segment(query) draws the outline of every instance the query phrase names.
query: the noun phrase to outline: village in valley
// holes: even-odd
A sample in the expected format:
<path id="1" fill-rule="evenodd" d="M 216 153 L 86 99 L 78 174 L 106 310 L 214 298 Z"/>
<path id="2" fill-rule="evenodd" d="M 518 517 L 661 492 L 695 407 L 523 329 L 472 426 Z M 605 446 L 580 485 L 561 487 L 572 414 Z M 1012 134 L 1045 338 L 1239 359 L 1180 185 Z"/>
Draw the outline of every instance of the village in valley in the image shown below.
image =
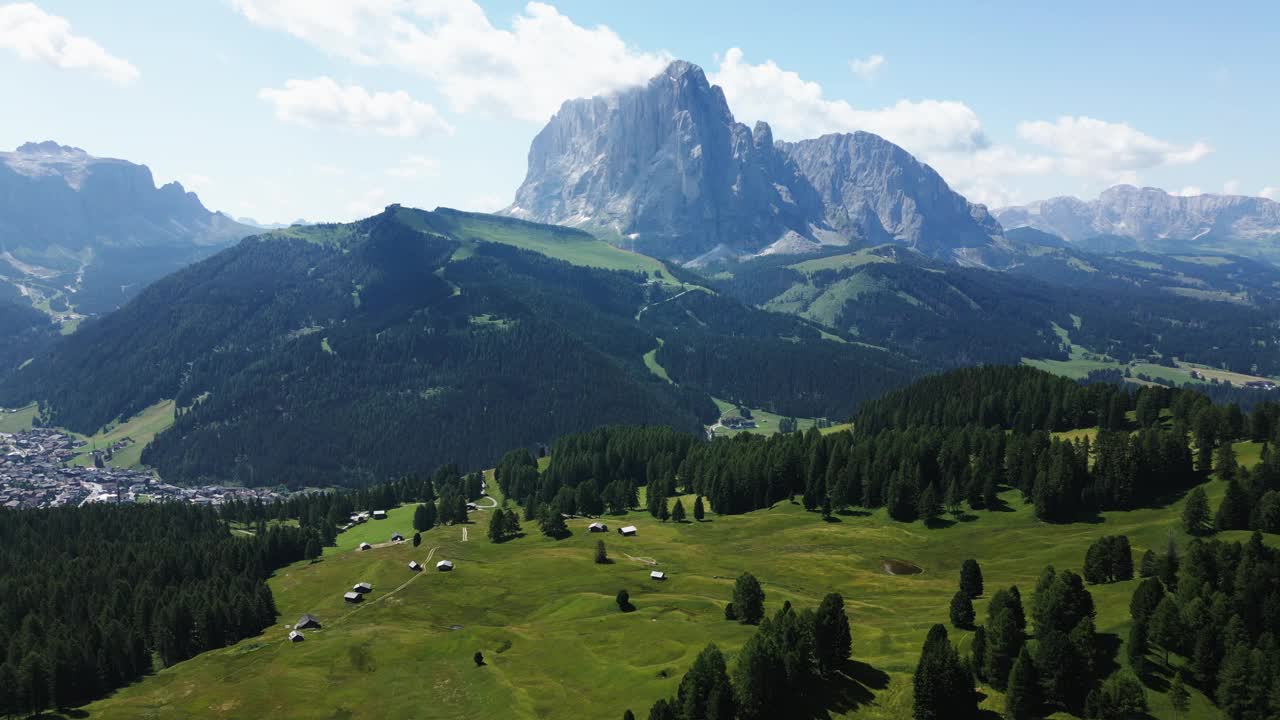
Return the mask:
<path id="1" fill-rule="evenodd" d="M 181 487 L 164 483 L 151 470 L 116 468 L 106 465 L 117 446 L 91 452 L 92 463 L 83 466 L 72 464 L 73 459 L 85 454 L 85 442 L 56 429 L 32 428 L 14 433 L 0 433 L 0 508 L 20 509 L 82 505 L 97 502 L 119 503 L 152 502 L 166 500 L 205 504 L 218 504 L 233 499 L 251 499 L 270 500 L 282 495 L 269 489 L 214 486 Z"/>

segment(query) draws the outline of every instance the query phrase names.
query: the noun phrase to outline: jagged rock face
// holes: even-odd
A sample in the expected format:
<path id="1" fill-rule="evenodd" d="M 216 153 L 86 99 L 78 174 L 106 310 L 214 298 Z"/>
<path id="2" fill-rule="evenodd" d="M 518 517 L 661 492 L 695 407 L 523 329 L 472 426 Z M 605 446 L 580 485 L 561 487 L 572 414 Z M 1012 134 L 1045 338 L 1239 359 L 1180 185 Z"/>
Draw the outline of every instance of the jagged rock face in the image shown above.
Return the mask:
<path id="1" fill-rule="evenodd" d="M 817 191 L 825 209 L 825 219 L 830 226 L 845 236 L 869 243 L 899 242 L 930 255 L 945 255 L 957 248 L 984 246 L 1003 231 L 984 206 L 973 205 L 952 190 L 932 168 L 919 162 L 902 148 L 870 133 L 858 132 L 851 134 L 829 134 L 816 139 L 779 144 L 779 149 L 794 161 L 799 171 Z"/>
<path id="2" fill-rule="evenodd" d="M 807 252 L 826 244 L 897 242 L 941 252 L 958 245 L 987 242 L 1001 230 L 981 206 L 971 206 L 935 173 L 889 142 L 867 133 L 836 135 L 799 143 L 775 142 L 768 124 L 761 122 L 751 129 L 735 120 L 719 87 L 710 85 L 700 67 L 677 61 L 646 85 L 611 96 L 567 101 L 531 144 L 528 173 L 507 213 L 518 217 L 597 230 L 609 240 L 652 254 L 688 261 L 709 253 Z"/>
<path id="3" fill-rule="evenodd" d="M 1280 203 L 1263 198 L 1225 195 L 1174 196 L 1158 189 L 1119 185 L 1104 191 L 1096 200 L 1087 202 L 1073 197 L 1056 197 L 1026 206 L 999 209 L 995 214 L 1006 227 L 1029 227 L 1056 234 L 1074 243 L 1088 245 L 1097 236 L 1117 236 L 1132 239 L 1138 249 L 1155 252 L 1182 252 L 1198 250 L 1221 250 L 1280 259 Z"/>
<path id="4" fill-rule="evenodd" d="M 81 149 L 46 142 L 24 144 L 14 152 L 0 152 L 0 243 L 32 247 L 57 246 L 71 250 L 97 246 L 199 245 L 223 243 L 238 233 L 247 235 L 243 227 L 226 217 L 206 210 L 194 193 L 188 193 L 176 182 L 156 188 L 149 168 L 122 160 L 93 157 Z"/>

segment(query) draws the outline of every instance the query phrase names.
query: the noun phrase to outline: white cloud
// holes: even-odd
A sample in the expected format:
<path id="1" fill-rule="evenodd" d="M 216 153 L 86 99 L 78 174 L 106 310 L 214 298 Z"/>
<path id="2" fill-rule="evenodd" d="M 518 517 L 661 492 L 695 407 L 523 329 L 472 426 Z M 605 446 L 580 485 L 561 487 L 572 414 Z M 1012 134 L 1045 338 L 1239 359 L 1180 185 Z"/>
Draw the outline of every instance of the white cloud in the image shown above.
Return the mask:
<path id="1" fill-rule="evenodd" d="M 344 217 L 335 219 L 342 221 L 349 221 L 357 219 L 361 219 L 375 215 L 383 211 L 386 205 L 387 191 L 381 187 L 372 187 L 348 201 L 343 208 Z"/>
<path id="2" fill-rule="evenodd" d="M 1231 179 L 1224 183 L 1223 188 L 1223 194 L 1230 195 L 1238 195 L 1241 183 L 1238 179 Z"/>
<path id="3" fill-rule="evenodd" d="M 1114 123 L 1083 116 L 1063 116 L 1054 121 L 1021 122 L 1017 127 L 1018 136 L 1026 141 L 1049 149 L 1057 154 L 1059 167 L 1068 174 L 1078 176 L 1093 176 L 1111 182 L 1135 183 L 1138 171 L 1164 166 L 1189 164 L 1199 161 L 1212 152 L 1212 148 L 1200 140 L 1185 147 L 1147 135 L 1124 123 Z"/>
<path id="4" fill-rule="evenodd" d="M 874 80 L 883 69 L 886 63 L 886 58 L 880 54 L 874 54 L 866 58 L 856 59 L 850 61 L 849 66 L 851 71 L 866 81 Z"/>
<path id="5" fill-rule="evenodd" d="M 1184 197 L 1191 197 L 1204 194 L 1201 188 L 1197 186 L 1186 186 L 1178 190 L 1172 191 L 1168 194 Z"/>
<path id="6" fill-rule="evenodd" d="M 119 85 L 127 85 L 137 80 L 139 73 L 136 67 L 127 61 L 111 54 L 90 38 L 72 33 L 70 24 L 65 18 L 47 13 L 32 3 L 14 3 L 0 6 L 0 48 L 11 50 L 24 61 L 41 62 L 63 69 L 91 71 Z"/>
<path id="7" fill-rule="evenodd" d="M 933 150 L 973 150 L 989 145 L 976 113 L 961 102 L 933 100 L 914 101 L 902 100 L 892 106 L 875 110 L 859 110 L 846 101 L 827 99 L 818 83 L 803 80 L 798 73 L 782 69 L 772 60 L 757 65 L 745 62 L 742 49 L 731 47 L 720 60 L 719 67 L 710 80 L 721 86 L 735 115 L 746 121 L 765 120 L 770 123 L 777 137 L 796 140 L 832 132 L 867 131 L 880 135 L 918 154 Z"/>
<path id="8" fill-rule="evenodd" d="M 431 105 L 415 100 L 405 91 L 371 93 L 362 87 L 354 85 L 342 86 L 327 76 L 309 80 L 293 79 L 287 81 L 282 89 L 265 88 L 259 91 L 258 97 L 274 106 L 276 117 L 281 121 L 313 126 L 343 127 L 390 136 L 407 137 L 430 132 L 453 132 L 451 128 Z"/>
<path id="9" fill-rule="evenodd" d="M 335 165 L 324 163 L 313 165 L 313 171 L 318 174 L 329 177 L 340 177 L 345 175 L 346 171 L 341 167 Z"/>
<path id="10" fill-rule="evenodd" d="M 384 171 L 389 175 L 404 180 L 413 180 L 434 175 L 438 172 L 439 164 L 435 159 L 420 155 L 409 155 L 401 159 L 398 165 Z"/>
<path id="11" fill-rule="evenodd" d="M 366 65 L 387 65 L 418 74 L 432 81 L 457 112 L 480 109 L 532 121 L 545 121 L 566 99 L 603 94 L 647 81 L 669 62 L 668 54 L 641 52 L 629 47 L 615 32 L 605 26 L 581 27 L 550 5 L 531 1 L 512 19 L 510 30 L 493 27 L 482 8 L 472 0 L 358 0 L 326 2 L 311 0 L 232 0 L 235 7 L 252 22 L 289 33 L 325 51 Z"/>
<path id="12" fill-rule="evenodd" d="M 1280 188 L 1268 186 L 1259 190 L 1258 195 L 1261 197 L 1274 200 L 1280 199 Z"/>

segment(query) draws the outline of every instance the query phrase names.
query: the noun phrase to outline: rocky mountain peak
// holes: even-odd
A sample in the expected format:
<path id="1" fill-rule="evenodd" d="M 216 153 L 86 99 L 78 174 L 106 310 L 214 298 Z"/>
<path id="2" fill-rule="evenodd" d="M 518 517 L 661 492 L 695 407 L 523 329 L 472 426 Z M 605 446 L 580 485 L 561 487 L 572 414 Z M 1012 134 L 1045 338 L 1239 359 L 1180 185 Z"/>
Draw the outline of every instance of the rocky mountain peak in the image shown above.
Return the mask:
<path id="1" fill-rule="evenodd" d="M 646 84 L 610 96 L 567 101 L 531 144 L 527 176 L 506 213 L 522 218 L 589 229 L 622 246 L 687 262 L 712 251 L 734 255 L 810 252 L 831 244 L 874 244 L 896 242 L 946 257 L 957 248 L 988 244 L 1001 228 L 986 212 L 952 191 L 937 173 L 894 144 L 867 132 L 834 134 L 795 143 L 776 142 L 769 124 L 759 121 L 751 128 L 735 120 L 721 88 L 709 83 L 701 67 L 676 60 Z"/>
<path id="2" fill-rule="evenodd" d="M 1118 185 L 1102 191 L 1097 199 L 1090 201 L 1068 196 L 1051 198 L 1024 206 L 1001 208 L 994 213 L 1006 227 L 1028 227 L 1057 235 L 1086 249 L 1116 248 L 1116 239 L 1126 239 L 1128 248 L 1154 252 L 1227 252 L 1280 262 L 1280 204 L 1265 198 L 1234 195 L 1201 194 L 1190 196 L 1172 195 L 1159 188 Z"/>

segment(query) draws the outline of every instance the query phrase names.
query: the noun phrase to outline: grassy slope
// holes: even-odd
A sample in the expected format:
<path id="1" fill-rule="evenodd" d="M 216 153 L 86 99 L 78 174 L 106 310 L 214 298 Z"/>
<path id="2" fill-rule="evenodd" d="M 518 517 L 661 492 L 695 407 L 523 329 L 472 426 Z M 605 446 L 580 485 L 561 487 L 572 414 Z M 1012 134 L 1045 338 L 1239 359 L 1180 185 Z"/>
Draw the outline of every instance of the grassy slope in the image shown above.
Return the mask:
<path id="1" fill-rule="evenodd" d="M 655 271 L 664 283 L 679 284 L 661 261 L 646 256 L 620 249 L 585 234 L 550 231 L 539 231 L 538 226 L 522 224 L 518 228 L 500 218 L 489 218 L 483 215 L 459 215 L 453 233 L 460 239 L 466 241 L 484 241 L 510 245 L 533 251 L 577 265 L 616 270 L 639 271 L 653 278 Z M 398 216 L 412 226 L 419 225 L 418 218 L 410 211 L 404 211 Z M 462 259 L 469 253 L 462 253 L 455 258 Z"/>
<path id="2" fill-rule="evenodd" d="M 32 420 L 38 414 L 38 406 L 33 403 L 22 408 L 6 408 L 6 412 L 0 413 L 0 432 L 7 433 L 14 433 L 32 428 Z M 15 410 L 11 414 L 8 410 Z"/>
<path id="3" fill-rule="evenodd" d="M 1251 381 L 1275 379 L 1238 373 L 1193 363 L 1187 363 L 1175 359 L 1173 368 L 1148 362 L 1123 363 L 1105 354 L 1094 353 L 1079 345 L 1070 344 L 1070 359 L 1064 361 L 1056 360 L 1023 358 L 1023 364 L 1074 379 L 1081 379 L 1094 370 L 1130 370 L 1136 383 L 1136 375 L 1143 374 L 1153 378 L 1166 380 L 1180 386 L 1186 383 L 1207 384 L 1209 380 L 1228 381 L 1239 386 Z M 1070 343 L 1069 335 L 1066 330 L 1055 325 L 1054 330 L 1064 341 Z M 1205 376 L 1204 380 L 1191 377 L 1190 372 L 1197 369 Z"/>
<path id="4" fill-rule="evenodd" d="M 196 657 L 86 708 L 91 718 L 243 717 L 246 713 L 282 718 L 618 717 L 629 706 L 642 718 L 653 700 L 672 691 L 700 648 L 712 640 L 731 653 L 741 647 L 751 630 L 722 619 L 735 575 L 749 569 L 763 581 L 770 611 L 786 600 L 807 608 L 832 589 L 844 593 L 852 618 L 855 659 L 869 664 L 858 675 L 878 687 L 873 698 L 839 716 L 853 718 L 901 718 L 910 715 L 910 675 L 930 624 L 944 620 L 962 560 L 973 556 L 981 561 L 988 591 L 1016 583 L 1028 598 L 1042 567 L 1079 568 L 1089 542 L 1103 534 L 1128 534 L 1137 557 L 1148 548 L 1162 548 L 1169 533 L 1185 542 L 1178 523 L 1181 507 L 1106 514 L 1098 524 L 1051 525 L 1039 522 L 1013 491 L 1006 494 L 1012 513 L 978 513 L 978 519 L 935 530 L 891 522 L 880 512 L 828 524 L 788 503 L 746 515 L 680 525 L 660 524 L 642 514 L 605 519 L 613 529 L 631 521 L 641 528 L 638 537 L 604 536 L 614 564 L 599 567 L 590 560 L 597 536 L 585 532 L 586 519 L 571 520 L 572 537 L 556 542 L 535 533 L 500 546 L 484 540 L 487 513 L 475 513 L 466 544 L 458 527 L 432 529 L 417 550 L 408 543 L 361 553 L 351 549 L 362 540 L 384 542 L 394 530 L 408 532 L 413 508 L 396 509 L 387 521 L 372 522 L 345 534 L 320 562 L 292 564 L 270 581 L 284 624 L 309 611 L 327 624 L 298 646 L 286 643 L 283 623 L 237 646 Z M 1126 638 L 1132 582 L 1093 587 L 1099 631 Z M 412 578 L 407 561 L 427 558 L 456 560 L 452 575 L 427 571 L 389 597 L 387 592 Z M 371 601 L 353 615 L 339 596 L 362 579 L 374 583 Z M 878 567 L 885 557 L 909 559 L 925 569 L 919 576 L 887 576 Z M 653 558 L 671 579 L 662 585 L 647 580 L 649 566 L 625 556 Z M 1190 718 L 1217 718 L 1217 711 L 1196 693 Z M 639 610 L 619 614 L 612 596 L 625 587 Z M 1172 717 L 1165 696 L 1151 692 L 1153 716 Z M 1243 443 L 1237 448 L 1244 463 L 1256 462 L 1258 447 Z M 470 657 L 478 648 L 489 665 L 476 669 Z M 966 651 L 970 634 L 952 630 L 952 636 Z M 983 705 L 999 712 L 1003 700 L 994 693 Z M 1222 494 L 1221 482 L 1207 484 L 1214 503 Z M 978 617 L 985 617 L 985 597 L 977 602 Z"/>
<path id="5" fill-rule="evenodd" d="M 92 463 L 92 450 L 105 448 L 124 437 L 132 438 L 134 443 L 115 453 L 108 465 L 120 468 L 135 468 L 139 466 L 142 451 L 154 438 L 158 434 L 173 424 L 175 404 L 173 400 L 164 400 L 147 408 L 137 415 L 124 422 L 105 427 L 92 436 L 76 436 L 88 442 L 82 453 L 72 460 L 72 464 L 87 465 Z"/>

